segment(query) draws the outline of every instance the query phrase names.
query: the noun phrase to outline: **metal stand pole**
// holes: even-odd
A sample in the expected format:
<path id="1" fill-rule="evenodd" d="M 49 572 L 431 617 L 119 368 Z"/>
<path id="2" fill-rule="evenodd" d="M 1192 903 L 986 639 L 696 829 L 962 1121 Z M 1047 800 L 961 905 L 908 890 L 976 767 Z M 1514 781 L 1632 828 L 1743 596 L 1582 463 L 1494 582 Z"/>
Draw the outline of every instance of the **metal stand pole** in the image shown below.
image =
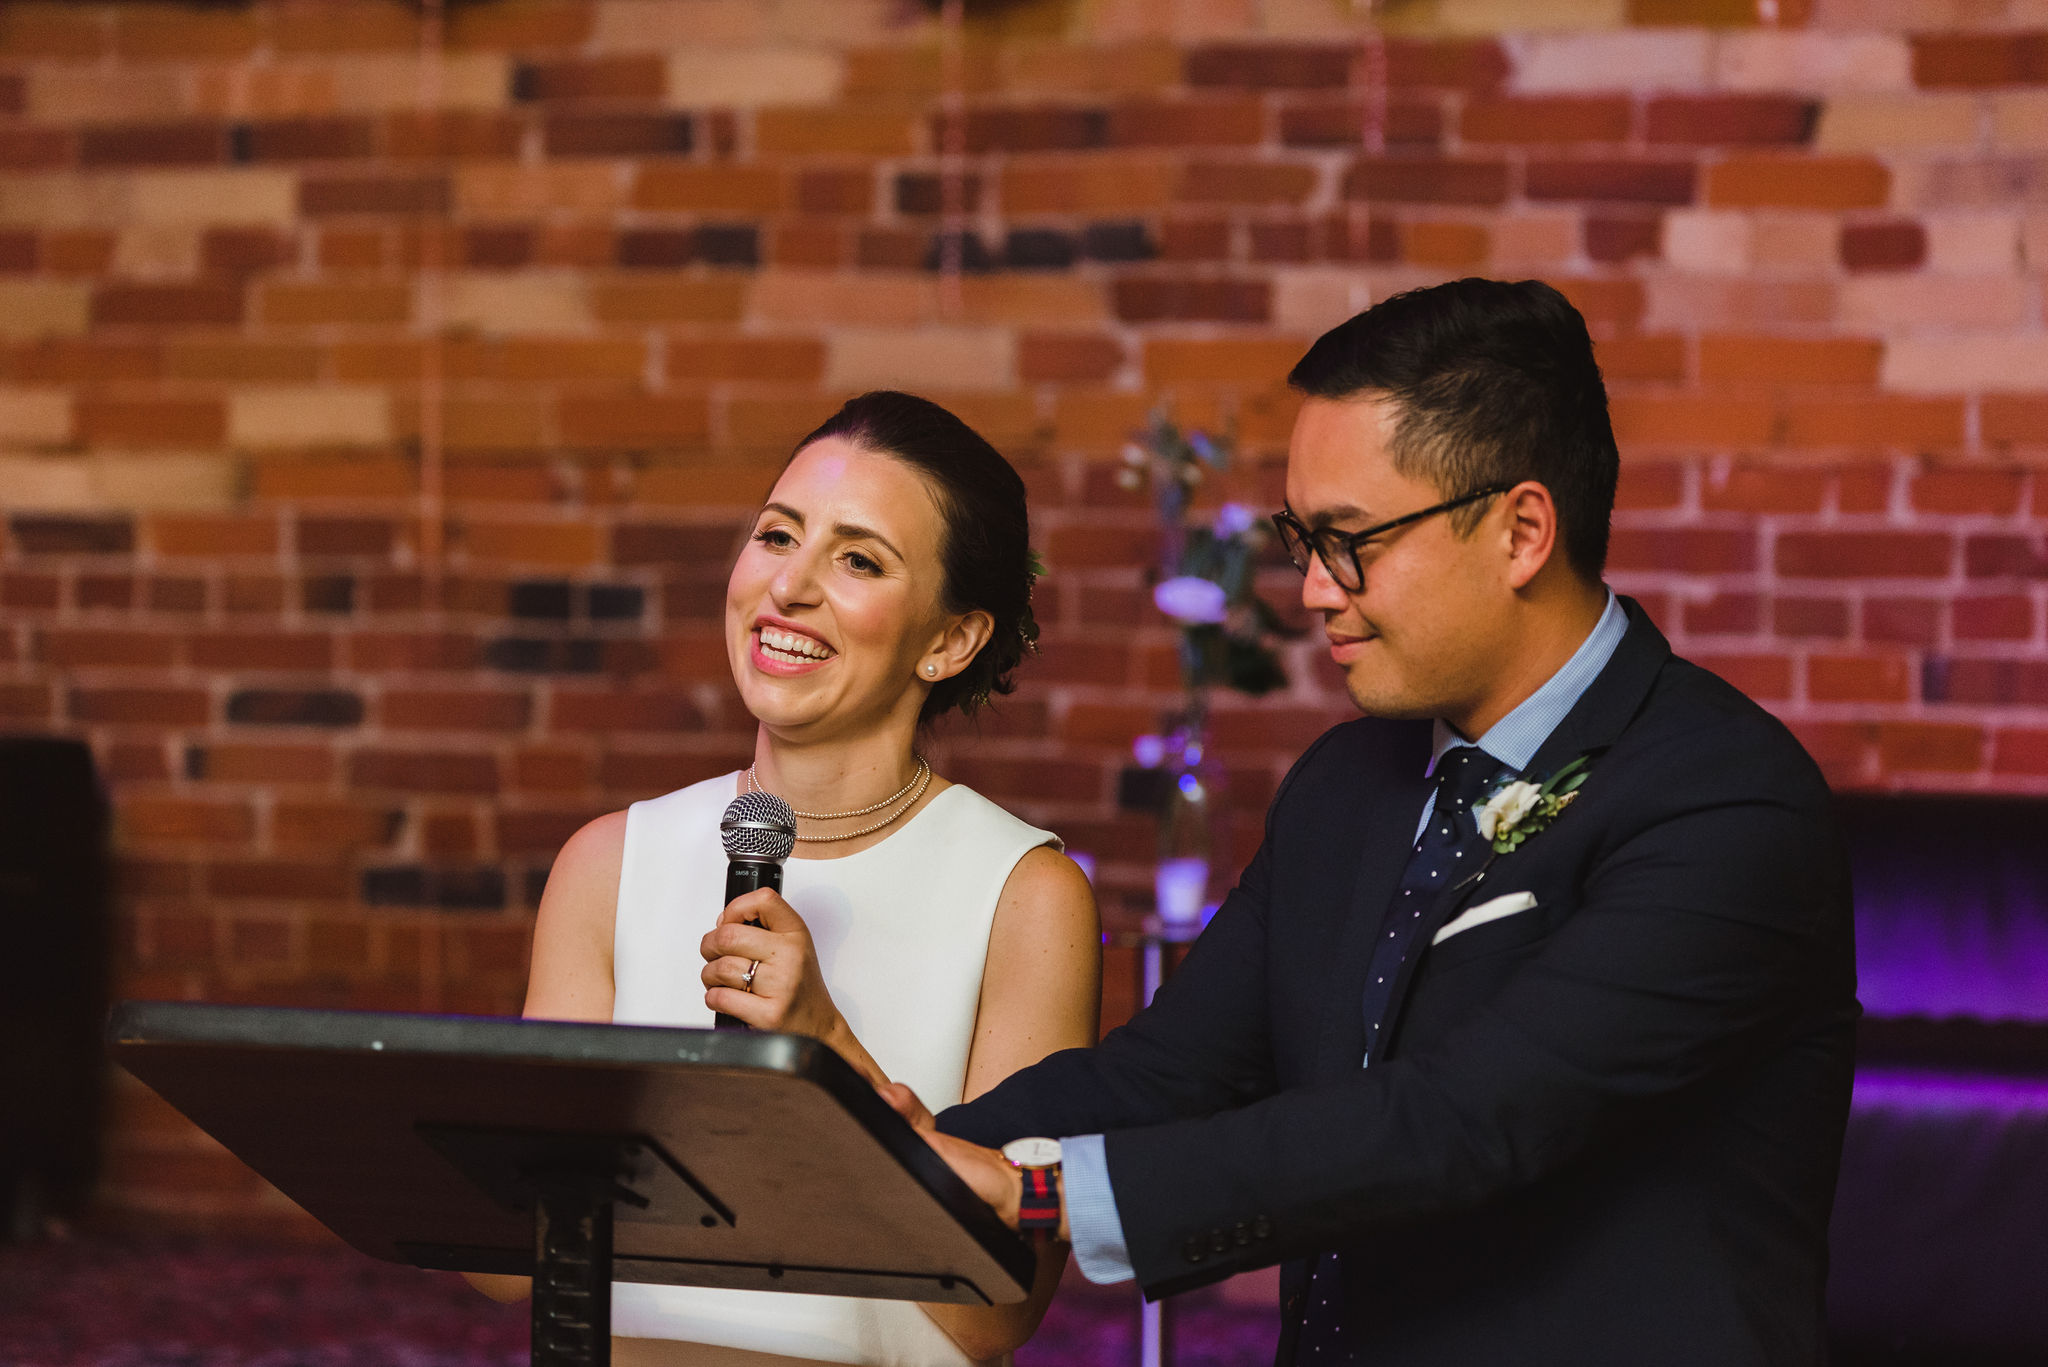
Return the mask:
<path id="1" fill-rule="evenodd" d="M 543 1184 L 534 1201 L 536 1250 L 532 1295 L 531 1358 L 532 1367 L 609 1367 L 614 1181 L 567 1177 Z"/>
<path id="2" fill-rule="evenodd" d="M 1140 1301 L 1140 1367 L 1168 1367 L 1171 1360 L 1171 1325 L 1165 1301 Z M 1148 923 L 1142 943 L 1142 969 L 1141 1002 L 1148 1006 L 1164 980 L 1166 942 L 1163 934 Z"/>

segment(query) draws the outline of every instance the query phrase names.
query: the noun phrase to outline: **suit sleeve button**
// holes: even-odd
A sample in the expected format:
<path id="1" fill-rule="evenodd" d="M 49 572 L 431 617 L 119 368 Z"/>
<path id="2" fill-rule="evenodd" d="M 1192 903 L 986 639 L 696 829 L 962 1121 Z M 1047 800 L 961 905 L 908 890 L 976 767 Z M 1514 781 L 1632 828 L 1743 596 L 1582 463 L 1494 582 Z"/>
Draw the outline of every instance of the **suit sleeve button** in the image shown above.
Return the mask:
<path id="1" fill-rule="evenodd" d="M 1210 1250 L 1220 1255 L 1231 1247 L 1231 1240 L 1227 1231 L 1219 1228 L 1211 1231 L 1210 1238 Z"/>
<path id="2" fill-rule="evenodd" d="M 1247 1223 L 1240 1221 L 1232 1228 L 1232 1238 L 1237 1247 L 1246 1247 L 1251 1241 L 1251 1231 Z"/>
<path id="3" fill-rule="evenodd" d="M 1182 1249 L 1184 1258 L 1190 1263 L 1199 1263 L 1205 1260 L 1208 1253 L 1200 1235 L 1191 1235 L 1184 1241 Z"/>
<path id="4" fill-rule="evenodd" d="M 1263 1240 L 1271 1238 L 1273 1231 L 1271 1221 L 1263 1215 L 1254 1219 L 1251 1223 L 1251 1233 L 1254 1239 Z"/>

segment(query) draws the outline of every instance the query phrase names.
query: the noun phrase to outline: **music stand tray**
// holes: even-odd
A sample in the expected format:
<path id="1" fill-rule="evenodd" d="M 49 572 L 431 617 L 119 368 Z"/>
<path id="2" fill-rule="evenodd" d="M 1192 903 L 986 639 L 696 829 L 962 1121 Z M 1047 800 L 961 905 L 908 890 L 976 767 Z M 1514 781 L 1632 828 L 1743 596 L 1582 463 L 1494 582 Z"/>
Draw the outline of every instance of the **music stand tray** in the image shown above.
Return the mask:
<path id="1" fill-rule="evenodd" d="M 820 1042 L 795 1035 L 448 1016 L 130 1001 L 115 1007 L 109 1030 L 112 1057 L 353 1247 L 373 1257 L 432 1269 L 534 1275 L 534 1363 L 599 1367 L 608 1360 L 611 1280 L 987 1305 L 1022 1301 L 1033 1280 L 1035 1256 L 848 1064 Z"/>

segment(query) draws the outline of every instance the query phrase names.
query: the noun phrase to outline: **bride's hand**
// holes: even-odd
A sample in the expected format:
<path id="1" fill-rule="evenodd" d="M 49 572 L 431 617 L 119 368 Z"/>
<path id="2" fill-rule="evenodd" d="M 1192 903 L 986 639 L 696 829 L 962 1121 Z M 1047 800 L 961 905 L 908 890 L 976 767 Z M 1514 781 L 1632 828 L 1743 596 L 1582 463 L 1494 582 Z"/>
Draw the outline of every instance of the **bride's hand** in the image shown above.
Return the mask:
<path id="1" fill-rule="evenodd" d="M 723 910 L 719 925 L 705 936 L 699 949 L 706 961 L 702 975 L 708 1007 L 759 1029 L 805 1034 L 838 1047 L 847 1028 L 823 981 L 811 935 L 800 915 L 775 890 L 759 889 L 735 900 Z M 751 991 L 745 977 L 754 964 Z"/>

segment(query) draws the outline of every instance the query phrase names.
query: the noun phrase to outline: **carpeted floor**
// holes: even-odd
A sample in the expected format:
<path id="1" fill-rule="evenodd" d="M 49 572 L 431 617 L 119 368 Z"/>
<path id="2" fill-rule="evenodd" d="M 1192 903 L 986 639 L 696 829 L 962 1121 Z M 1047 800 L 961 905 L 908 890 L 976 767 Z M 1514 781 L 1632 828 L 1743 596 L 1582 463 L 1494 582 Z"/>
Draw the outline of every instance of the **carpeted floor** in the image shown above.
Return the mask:
<path id="1" fill-rule="evenodd" d="M 278 1247 L 149 1239 L 92 1238 L 0 1249 L 0 1367 L 515 1367 L 528 1361 L 525 1307 L 494 1305 L 452 1275 L 424 1273 L 371 1260 L 343 1247 Z M 1071 1274 L 1037 1338 L 1017 1355 L 1018 1367 L 1136 1367 L 1137 1299 L 1129 1288 L 1094 1288 Z M 1174 1302 L 1176 1367 L 1261 1367 L 1272 1360 L 1275 1312 L 1197 1294 Z"/>

